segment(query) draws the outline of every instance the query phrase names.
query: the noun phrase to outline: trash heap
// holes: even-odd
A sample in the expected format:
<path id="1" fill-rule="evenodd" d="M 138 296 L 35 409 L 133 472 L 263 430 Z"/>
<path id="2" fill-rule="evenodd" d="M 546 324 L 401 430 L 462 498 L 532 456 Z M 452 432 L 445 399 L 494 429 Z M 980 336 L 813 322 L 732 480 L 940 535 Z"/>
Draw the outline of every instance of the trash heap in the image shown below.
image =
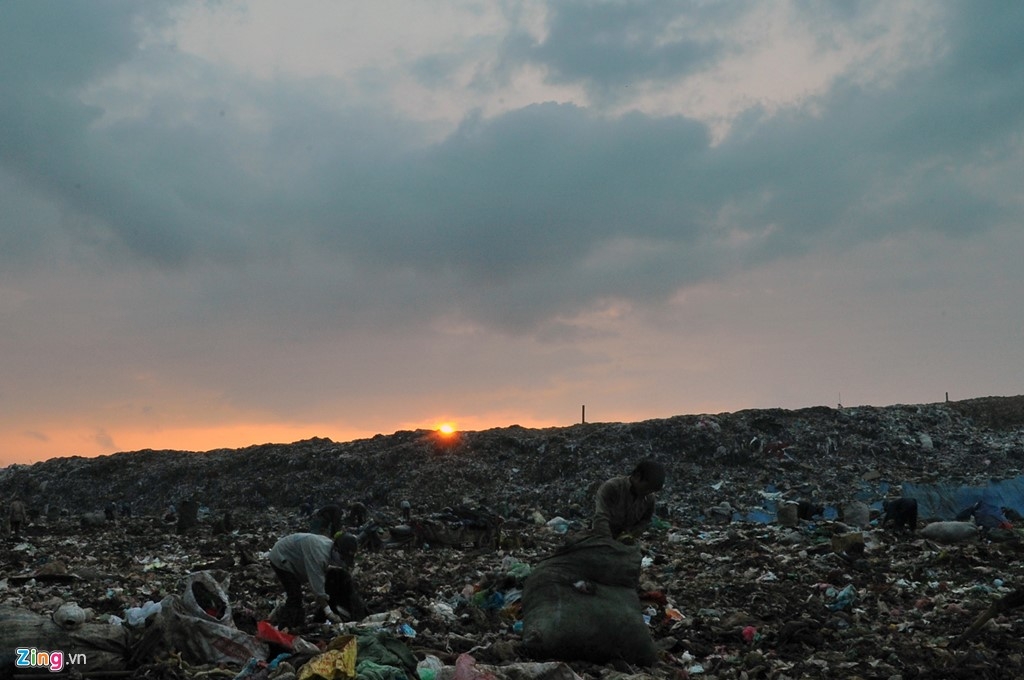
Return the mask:
<path id="1" fill-rule="evenodd" d="M 1002 678 L 1024 678 L 1024 608 L 1000 610 L 968 637 L 963 635 L 982 614 L 1020 589 L 1024 546 L 1017 527 L 997 533 L 979 530 L 949 538 L 899 533 L 878 524 L 880 502 L 909 488 L 984 489 L 995 480 L 1016 480 L 1024 456 L 1023 399 L 993 399 L 925 405 L 788 411 L 776 409 L 535 430 L 515 427 L 444 437 L 428 431 L 406 432 L 343 444 L 320 440 L 201 454 L 147 451 L 90 459 L 59 459 L 0 470 L 0 498 L 18 488 L 32 518 L 17 542 L 8 537 L 0 548 L 0 655 L 22 646 L 62 650 L 64 663 L 80 652 L 103 677 L 200 678 L 410 677 L 426 680 L 526 678 Z M 522 601 L 526 582 L 545 558 L 584 535 L 596 486 L 609 476 L 626 473 L 641 456 L 665 462 L 670 477 L 651 527 L 640 542 L 639 614 L 657 652 L 654 664 L 533 657 L 524 645 Z M 380 527 L 401 525 L 400 501 L 409 500 L 414 518 L 432 517 L 460 507 L 483 507 L 503 520 L 492 544 L 389 544 L 358 553 L 356 578 L 371 615 L 360 621 L 280 630 L 268 622 L 283 596 L 266 556 L 281 535 L 309 529 L 301 504 L 362 501 Z M 805 498 L 825 509 L 806 521 L 783 511 Z M 187 501 L 196 504 L 196 522 L 185 527 L 166 511 Z M 954 517 L 922 515 L 920 526 Z M 111 520 L 101 516 L 111 502 L 119 509 Z"/>

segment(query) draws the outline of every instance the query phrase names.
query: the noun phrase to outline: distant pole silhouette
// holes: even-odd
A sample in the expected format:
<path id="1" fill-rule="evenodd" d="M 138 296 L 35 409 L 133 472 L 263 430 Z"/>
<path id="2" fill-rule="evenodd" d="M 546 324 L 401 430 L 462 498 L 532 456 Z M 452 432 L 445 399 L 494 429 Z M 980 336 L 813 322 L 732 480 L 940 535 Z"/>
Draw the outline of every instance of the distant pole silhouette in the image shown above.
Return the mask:
<path id="1" fill-rule="evenodd" d="M 584 425 L 586 422 L 586 408 L 585 403 L 582 407 L 581 417 L 581 421 Z"/>

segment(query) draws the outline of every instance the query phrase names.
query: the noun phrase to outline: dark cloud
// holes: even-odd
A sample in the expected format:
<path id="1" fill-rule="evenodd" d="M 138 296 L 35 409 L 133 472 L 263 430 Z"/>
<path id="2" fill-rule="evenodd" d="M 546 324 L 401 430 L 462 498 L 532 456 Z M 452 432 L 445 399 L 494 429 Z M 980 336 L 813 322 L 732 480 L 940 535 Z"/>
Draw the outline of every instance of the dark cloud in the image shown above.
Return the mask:
<path id="1" fill-rule="evenodd" d="M 847 246 L 910 228 L 972 234 L 1020 214 L 1014 196 L 996 196 L 970 174 L 979 167 L 996 167 L 1018 156 L 1024 97 L 1021 10 L 1011 5 L 946 18 L 944 47 L 937 58 L 878 87 L 861 79 L 840 79 L 805 107 L 746 111 L 717 145 L 704 124 L 681 116 L 604 115 L 600 106 L 539 103 L 489 118 L 476 112 L 440 142 L 425 142 L 426 126 L 368 106 L 341 109 L 323 94 L 334 82 L 253 82 L 174 53 L 139 55 L 133 5 L 66 6 L 56 24 L 46 23 L 54 4 L 10 3 L 2 7 L 3 74 L 15 83 L 0 104 L 0 156 L 6 178 L 37 191 L 61 213 L 60 227 L 83 247 L 105 253 L 114 268 L 148 263 L 204 281 L 203 292 L 182 299 L 180 315 L 276 316 L 311 325 L 428 317 L 442 307 L 508 329 L 529 329 L 607 298 L 662 301 L 682 285 L 795 254 Z M 545 64 L 552 79 L 607 93 L 636 79 L 668 81 L 711 64 L 730 48 L 690 28 L 659 42 L 674 20 L 725 27 L 730 9 L 670 2 L 635 4 L 570 2 L 554 5 L 544 43 L 527 46 L 519 36 L 509 39 L 504 57 Z M 150 94 L 134 117 L 100 123 L 104 112 L 82 102 L 81 90 L 134 59 L 150 59 L 147 73 L 183 80 L 188 90 Z M 33 255 L 30 217 L 0 218 L 7 257 Z M 458 68 L 452 54 L 422 58 L 416 70 L 423 82 L 443 82 Z M 811 9 L 851 23 L 862 19 L 839 4 Z M 37 50 L 39 45 L 60 43 L 65 31 L 75 35 L 67 50 Z M 247 108 L 262 113 L 259 126 L 246 119 Z"/>
<path id="2" fill-rule="evenodd" d="M 102 112 L 81 102 L 82 91 L 91 79 L 107 74 L 135 54 L 140 38 L 137 27 L 162 21 L 173 3 L 145 8 L 121 2 L 99 2 L 88 6 L 47 3 L 5 3 L 0 6 L 0 40 L 4 57 L 0 62 L 0 78 L 5 84 L 4 98 L 0 99 L 0 162 L 11 173 L 29 183 L 62 208 L 95 218 L 112 227 L 133 252 L 150 254 L 163 261 L 182 259 L 186 246 L 177 233 L 185 220 L 164 210 L 151 214 L 153 190 L 160 177 L 141 179 L 136 167 L 126 166 L 117 149 L 105 145 L 102 135 L 94 138 L 92 128 Z M 69 220 L 64 225 L 74 228 L 82 220 Z"/>
<path id="3" fill-rule="evenodd" d="M 625 89 L 649 81 L 667 80 L 692 73 L 721 57 L 728 48 L 708 31 L 695 28 L 713 26 L 732 18 L 730 9 L 712 4 L 666 1 L 634 3 L 569 1 L 551 4 L 547 35 L 538 43 L 523 36 L 508 40 L 505 57 L 517 61 L 527 61 L 543 65 L 553 83 L 584 83 L 594 96 L 602 100 L 617 100 L 629 96 Z M 675 23 L 682 23 L 673 30 L 669 28 Z"/>
<path id="4" fill-rule="evenodd" d="M 394 220 L 406 238 L 382 243 L 399 260 L 425 260 L 428 249 L 430 261 L 465 272 L 472 279 L 490 278 L 497 282 L 540 268 L 577 259 L 608 238 L 629 234 L 683 236 L 695 226 L 682 214 L 653 218 L 666 194 L 674 194 L 671 203 L 699 202 L 699 188 L 691 181 L 709 142 L 705 127 L 681 118 L 655 121 L 639 114 L 611 121 L 573 106 L 548 104 L 527 107 L 492 120 L 471 119 L 443 143 L 418 156 L 407 168 L 393 168 L 405 184 L 394 200 L 402 213 Z"/>
<path id="5" fill-rule="evenodd" d="M 0 63 L 0 78 L 5 84 L 5 95 L 31 93 L 42 96 L 48 93 L 61 97 L 96 73 L 115 67 L 131 56 L 140 41 L 135 29 L 143 12 L 149 21 L 159 20 L 163 11 L 174 3 L 163 3 L 163 8 L 147 8 L 117 0 L 98 0 L 87 5 L 43 1 L 36 3 L 7 2 L 0 5 L 0 39 L 5 57 Z"/>
<path id="6" fill-rule="evenodd" d="M 94 444 L 98 446 L 100 450 L 107 450 L 114 451 L 119 450 L 113 438 L 107 431 L 100 429 L 94 433 L 92 438 Z"/>

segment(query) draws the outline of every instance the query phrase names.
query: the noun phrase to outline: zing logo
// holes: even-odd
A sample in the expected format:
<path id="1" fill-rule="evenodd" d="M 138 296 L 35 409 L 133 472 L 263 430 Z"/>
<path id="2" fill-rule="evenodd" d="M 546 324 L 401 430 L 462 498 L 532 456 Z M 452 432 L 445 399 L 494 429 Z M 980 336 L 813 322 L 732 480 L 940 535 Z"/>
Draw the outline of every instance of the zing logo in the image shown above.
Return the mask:
<path id="1" fill-rule="evenodd" d="M 84 653 L 75 653 L 66 655 L 61 651 L 48 651 L 38 650 L 34 648 L 15 648 L 15 666 L 19 668 L 45 668 L 54 673 L 62 671 L 65 667 L 65 662 L 69 665 L 86 664 L 86 657 Z"/>

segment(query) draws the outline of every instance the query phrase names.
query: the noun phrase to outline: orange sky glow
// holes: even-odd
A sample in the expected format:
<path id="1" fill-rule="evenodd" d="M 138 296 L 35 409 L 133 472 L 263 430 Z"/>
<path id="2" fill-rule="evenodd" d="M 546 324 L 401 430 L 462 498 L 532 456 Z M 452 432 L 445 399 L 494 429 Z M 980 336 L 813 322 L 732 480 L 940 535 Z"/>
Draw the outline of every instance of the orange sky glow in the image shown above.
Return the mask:
<path id="1" fill-rule="evenodd" d="M 434 430 L 449 436 L 460 431 L 473 431 L 505 426 L 512 423 L 493 423 L 464 416 L 458 422 L 448 420 L 418 423 L 402 423 L 388 431 L 339 427 L 335 424 L 239 423 L 201 427 L 166 428 L 160 429 L 124 427 L 116 432 L 116 447 L 105 443 L 93 428 L 73 426 L 48 428 L 46 437 L 29 433 L 6 433 L 0 437 L 0 467 L 12 464 L 29 464 L 50 458 L 75 456 L 92 457 L 126 451 L 153 449 L 203 452 L 223 448 L 235 449 L 267 443 L 285 444 L 321 436 L 337 442 L 347 442 L 402 430 Z M 515 421 L 524 427 L 550 427 L 556 423 L 523 421 Z"/>

